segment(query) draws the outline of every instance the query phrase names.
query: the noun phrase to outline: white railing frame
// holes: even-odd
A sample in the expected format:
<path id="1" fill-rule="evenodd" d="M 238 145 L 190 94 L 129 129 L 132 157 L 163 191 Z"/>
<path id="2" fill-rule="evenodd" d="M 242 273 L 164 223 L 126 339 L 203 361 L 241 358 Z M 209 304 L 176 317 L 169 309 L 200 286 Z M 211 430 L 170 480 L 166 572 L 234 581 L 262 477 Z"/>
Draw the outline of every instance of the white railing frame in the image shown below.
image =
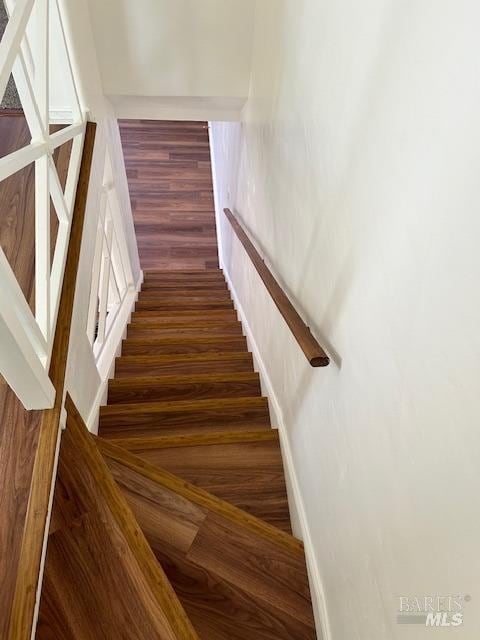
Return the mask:
<path id="1" fill-rule="evenodd" d="M 137 295 L 137 285 L 134 281 L 133 274 L 119 201 L 114 183 L 109 153 L 107 148 L 105 154 L 104 176 L 93 262 L 88 318 L 86 330 L 101 379 L 105 380 L 113 360 Z"/>
<path id="2" fill-rule="evenodd" d="M 54 392 L 48 373 L 61 293 L 86 124 L 85 114 L 81 107 L 59 6 L 57 0 L 4 0 L 9 19 L 0 45 L 0 96 L 3 96 L 9 77 L 12 72 L 31 136 L 31 144 L 0 159 L 0 181 L 35 163 L 35 315 L 31 311 L 4 253 L 0 248 L 0 372 L 27 409 L 45 409 L 53 406 Z M 55 133 L 50 133 L 50 125 L 54 120 L 51 109 L 49 68 L 51 54 L 56 55 L 65 63 L 61 74 L 71 82 L 72 93 L 68 126 Z M 64 193 L 53 159 L 53 151 L 70 140 L 72 145 Z M 50 213 L 51 201 L 58 217 L 58 230 L 53 262 L 51 266 L 50 227 Z M 56 28 L 56 43 L 59 49 L 52 52 L 51 25 Z"/>

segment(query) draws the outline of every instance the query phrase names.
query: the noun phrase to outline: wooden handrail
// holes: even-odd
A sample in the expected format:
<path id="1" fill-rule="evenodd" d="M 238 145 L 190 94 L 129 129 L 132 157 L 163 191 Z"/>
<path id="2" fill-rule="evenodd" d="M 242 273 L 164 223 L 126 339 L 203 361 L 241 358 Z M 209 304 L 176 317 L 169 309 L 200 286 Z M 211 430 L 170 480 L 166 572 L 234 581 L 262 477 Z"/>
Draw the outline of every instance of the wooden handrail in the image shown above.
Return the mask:
<path id="1" fill-rule="evenodd" d="M 54 408 L 42 411 L 37 448 L 34 463 L 17 572 L 14 598 L 10 618 L 8 640 L 30 640 L 36 603 L 39 596 L 38 587 L 51 493 L 53 489 L 56 455 L 60 434 L 60 420 L 64 399 L 64 389 L 70 332 L 78 267 L 95 137 L 96 124 L 87 122 L 80 172 L 78 182 L 67 256 L 49 374 L 56 391 Z"/>
<path id="2" fill-rule="evenodd" d="M 329 365 L 329 358 L 321 346 L 314 337 L 309 328 L 302 319 L 289 299 L 272 274 L 235 216 L 230 209 L 225 208 L 224 212 L 237 236 L 244 247 L 273 300 L 312 367 L 321 367 Z"/>

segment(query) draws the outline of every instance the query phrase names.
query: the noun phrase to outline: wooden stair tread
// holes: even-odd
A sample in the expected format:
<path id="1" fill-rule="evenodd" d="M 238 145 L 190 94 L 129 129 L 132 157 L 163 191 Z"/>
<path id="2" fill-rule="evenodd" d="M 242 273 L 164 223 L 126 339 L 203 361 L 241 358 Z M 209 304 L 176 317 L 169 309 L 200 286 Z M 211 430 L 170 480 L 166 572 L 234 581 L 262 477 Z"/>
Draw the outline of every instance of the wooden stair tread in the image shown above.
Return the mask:
<path id="1" fill-rule="evenodd" d="M 236 343 L 245 341 L 245 336 L 238 336 L 227 334 L 220 334 L 213 336 L 206 336 L 200 333 L 201 334 L 190 336 L 177 336 L 175 333 L 175 329 L 172 328 L 172 333 L 158 338 L 153 338 L 149 340 L 144 338 L 140 338 L 136 339 L 132 338 L 127 338 L 124 342 L 129 344 L 138 343 L 166 344 L 179 342 L 192 343 L 201 342 L 206 343 L 231 342 Z"/>
<path id="2" fill-rule="evenodd" d="M 126 355 L 143 355 L 177 353 L 196 353 L 212 351 L 214 352 L 229 351 L 233 351 L 237 352 L 242 350 L 247 351 L 247 344 L 244 336 L 239 336 L 226 334 L 221 336 L 198 335 L 192 335 L 176 336 L 169 334 L 164 336 L 150 339 L 144 338 L 128 338 L 123 342 L 122 353 Z"/>
<path id="3" fill-rule="evenodd" d="M 313 618 L 308 589 L 308 582 L 301 543 L 291 536 L 172 474 L 145 462 L 136 456 L 97 437 L 98 445 L 114 477 L 121 488 L 150 544 L 165 570 L 202 640 L 214 637 L 224 640 L 237 637 L 244 640 L 252 637 L 252 624 L 255 631 L 254 638 L 313 640 L 315 636 Z M 203 624 L 205 617 L 214 622 L 216 635 L 209 635 Z M 190 586 L 187 595 L 184 590 L 186 581 Z M 222 557 L 215 563 L 215 556 Z"/>
<path id="4" fill-rule="evenodd" d="M 230 299 L 220 300 L 205 297 L 204 299 L 189 300 L 185 298 L 177 297 L 173 297 L 166 299 L 140 299 L 136 302 L 135 311 L 146 310 L 154 311 L 171 310 L 185 311 L 192 310 L 206 310 L 227 309 L 234 310 L 233 303 Z"/>
<path id="5" fill-rule="evenodd" d="M 137 436 L 153 435 L 154 429 L 166 434 L 179 432 L 188 433 L 202 431 L 207 427 L 212 430 L 225 430 L 230 425 L 246 429 L 270 428 L 268 403 L 265 397 L 243 397 L 241 398 L 222 398 L 199 400 L 185 400 L 169 402 L 156 402 L 108 405 L 100 408 L 100 435 L 108 437 Z"/>
<path id="6" fill-rule="evenodd" d="M 214 432 L 206 432 L 194 434 L 185 434 L 165 436 L 151 436 L 131 438 L 108 439 L 108 441 L 113 444 L 124 448 L 132 452 L 153 449 L 171 448 L 189 446 L 197 446 L 217 444 L 223 444 L 243 442 L 254 442 L 273 441 L 278 442 L 278 432 L 274 428 L 269 430 L 253 431 L 237 431 L 233 430 L 220 433 Z"/>
<path id="7" fill-rule="evenodd" d="M 148 640 L 155 638 L 170 640 L 184 638 L 194 640 L 198 637 L 163 571 L 155 558 L 139 526 L 72 401 L 67 397 L 67 428 L 62 435 L 52 523 L 47 552 L 38 627 L 36 637 L 40 640 L 53 638 L 60 640 L 125 637 L 125 628 L 132 637 Z"/>
<path id="8" fill-rule="evenodd" d="M 134 311 L 132 314 L 132 321 L 137 321 L 148 322 L 152 320 L 156 322 L 160 321 L 164 318 L 169 322 L 177 320 L 182 321 L 186 319 L 190 320 L 200 318 L 207 320 L 212 320 L 229 318 L 238 319 L 235 309 L 214 309 L 198 310 L 193 309 L 189 310 L 182 310 L 170 311 L 152 310 Z"/>
<path id="9" fill-rule="evenodd" d="M 92 437 L 110 469 L 112 460 L 122 467 L 123 471 L 117 473 L 113 472 L 115 479 L 121 484 L 122 475 L 127 469 L 142 478 L 147 482 L 166 488 L 198 506 L 227 519 L 231 522 L 243 527 L 279 546 L 295 556 L 302 557 L 304 553 L 302 542 L 290 534 L 288 534 L 252 515 L 247 513 L 225 501 L 165 470 L 147 462 L 140 457 L 104 438 L 91 434 Z"/>
<path id="10" fill-rule="evenodd" d="M 224 353 L 223 352 L 208 352 L 201 353 L 171 354 L 155 355 L 127 355 L 117 358 L 115 368 L 116 379 L 140 374 L 147 375 L 159 375 L 188 372 L 188 373 L 203 372 L 207 369 L 212 372 L 218 372 L 253 371 L 253 362 L 251 354 L 247 351 L 239 352 L 232 351 Z"/>
<path id="11" fill-rule="evenodd" d="M 133 452 L 144 460 L 162 468 L 217 496 L 291 534 L 291 528 L 281 452 L 277 432 L 273 429 L 269 431 L 210 433 L 171 437 L 116 439 L 115 444 Z"/>
<path id="12" fill-rule="evenodd" d="M 144 282 L 155 281 L 163 282 L 168 281 L 185 281 L 189 282 L 196 281 L 220 280 L 221 282 L 225 282 L 223 272 L 211 269 L 213 270 L 191 271 L 162 271 L 144 270 Z"/>
<path id="13" fill-rule="evenodd" d="M 174 290 L 194 291 L 206 289 L 216 291 L 228 291 L 228 287 L 224 280 L 220 279 L 216 280 L 201 280 L 188 282 L 186 281 L 181 283 L 177 280 L 163 281 L 147 280 L 142 283 L 142 291 L 155 291 L 160 292 Z"/>
<path id="14" fill-rule="evenodd" d="M 258 374 L 247 372 L 225 374 L 208 374 L 122 378 L 109 381 L 108 404 L 133 402 L 139 403 L 162 400 L 201 399 L 212 397 L 233 397 L 261 395 L 260 383 Z"/>
<path id="15" fill-rule="evenodd" d="M 231 300 L 231 296 L 228 290 L 220 290 L 208 288 L 191 290 L 180 288 L 172 289 L 168 288 L 160 291 L 156 289 L 155 290 L 145 289 L 143 287 L 139 294 L 139 300 L 148 300 L 153 299 L 161 301 L 179 298 L 195 301 L 214 300 Z"/>
<path id="16" fill-rule="evenodd" d="M 180 553 L 171 548 L 166 550 L 152 543 L 153 550 L 173 586 L 197 632 L 202 640 L 315 640 L 316 636 L 312 628 L 293 619 L 286 613 L 263 602 L 260 610 L 255 597 L 248 596 L 246 592 L 220 579 L 188 560 Z"/>
<path id="17" fill-rule="evenodd" d="M 143 328 L 153 329 L 157 328 L 162 329 L 173 329 L 176 331 L 185 328 L 200 328 L 207 327 L 217 331 L 225 327 L 242 329 L 242 324 L 238 319 L 232 320 L 219 318 L 211 319 L 206 319 L 201 317 L 187 318 L 179 318 L 176 322 L 168 318 L 166 319 L 161 318 L 158 320 L 152 317 L 147 323 L 139 319 L 135 319 L 130 323 L 128 329 L 132 328 L 136 329 Z"/>
<path id="18" fill-rule="evenodd" d="M 217 335 L 217 334 L 243 336 L 241 323 L 237 322 L 228 322 L 202 323 L 198 321 L 195 323 L 151 323 L 147 324 L 134 322 L 129 325 L 127 333 L 127 337 L 161 337 L 164 335 Z"/>
<path id="19" fill-rule="evenodd" d="M 191 411 L 200 411 L 208 409 L 219 409 L 236 408 L 240 409 L 249 406 L 268 408 L 268 400 L 264 397 L 248 397 L 246 398 L 225 398 L 198 400 L 172 401 L 143 403 L 141 407 L 134 404 L 128 404 L 110 406 L 110 405 L 100 407 L 101 415 L 124 414 L 129 413 L 136 414 L 140 412 L 168 412 Z"/>

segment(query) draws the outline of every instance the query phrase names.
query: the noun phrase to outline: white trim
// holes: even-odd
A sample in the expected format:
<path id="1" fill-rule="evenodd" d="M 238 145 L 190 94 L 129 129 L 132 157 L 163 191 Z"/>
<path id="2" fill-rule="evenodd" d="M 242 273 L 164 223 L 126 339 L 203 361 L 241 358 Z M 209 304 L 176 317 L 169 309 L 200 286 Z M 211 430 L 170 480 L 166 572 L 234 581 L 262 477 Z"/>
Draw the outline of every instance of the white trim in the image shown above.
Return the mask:
<path id="1" fill-rule="evenodd" d="M 210 153 L 212 181 L 214 202 L 215 217 L 216 223 L 216 233 L 218 249 L 219 263 L 219 267 L 223 268 L 222 260 L 223 252 L 223 240 L 221 232 L 221 218 L 222 210 L 217 179 L 216 157 L 213 140 L 211 121 L 209 121 L 208 124 L 209 149 Z"/>
<path id="2" fill-rule="evenodd" d="M 100 355 L 97 365 L 101 380 L 101 382 L 86 421 L 87 426 L 90 431 L 96 431 L 99 407 L 105 402 L 109 379 L 113 373 L 116 358 L 121 351 L 121 344 L 130 319 L 131 313 L 133 309 L 143 282 L 143 271 L 140 271 L 134 290 L 130 291 L 125 298 L 120 311 L 115 319 L 115 325 L 109 337 L 110 344 L 115 346 L 112 348 L 105 349 Z"/>
<path id="3" fill-rule="evenodd" d="M 110 375 L 104 380 L 102 380 L 99 386 L 86 421 L 84 421 L 89 431 L 96 434 L 98 433 L 98 425 L 99 411 L 100 407 L 106 404 L 109 378 L 110 380 Z M 112 367 L 113 369 L 113 362 Z"/>
<path id="4" fill-rule="evenodd" d="M 134 119 L 188 120 L 233 121 L 239 121 L 247 97 L 180 96 L 108 95 L 108 98 L 113 106 L 117 118 Z"/>
<path id="5" fill-rule="evenodd" d="M 72 108 L 50 108 L 49 113 L 49 120 L 50 124 L 72 124 L 74 121 L 74 114 Z"/>
<path id="6" fill-rule="evenodd" d="M 224 268 L 223 272 L 244 330 L 249 349 L 253 356 L 255 368 L 260 374 L 262 388 L 267 396 L 272 416 L 272 420 L 278 429 L 286 478 L 290 508 L 293 513 L 304 546 L 313 607 L 318 636 L 318 640 L 331 640 L 331 634 L 324 590 L 303 499 L 295 468 L 283 412 L 258 346 L 256 342 L 245 312 L 229 275 Z"/>

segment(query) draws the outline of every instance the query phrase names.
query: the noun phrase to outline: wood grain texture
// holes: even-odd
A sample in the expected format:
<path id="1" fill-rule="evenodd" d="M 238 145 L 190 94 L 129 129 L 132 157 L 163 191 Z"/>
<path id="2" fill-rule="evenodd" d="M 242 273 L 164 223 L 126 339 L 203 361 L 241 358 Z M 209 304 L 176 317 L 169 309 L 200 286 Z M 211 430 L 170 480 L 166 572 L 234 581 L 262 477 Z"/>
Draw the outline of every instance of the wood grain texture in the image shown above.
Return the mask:
<path id="1" fill-rule="evenodd" d="M 55 495 L 54 512 L 60 512 L 53 520 L 58 525 L 50 534 L 46 561 L 38 630 L 36 637 L 40 640 L 53 637 L 57 640 L 80 640 L 122 638 L 181 640 L 198 638 L 192 626 L 121 493 L 115 483 L 72 401 L 68 396 L 66 405 L 68 413 L 67 428 L 62 437 L 57 480 L 62 492 Z"/>
<path id="2" fill-rule="evenodd" d="M 267 400 L 262 397 L 258 378 L 238 322 L 226 318 L 208 310 L 185 309 L 186 305 L 227 298 L 229 292 L 209 285 L 221 283 L 220 273 L 196 288 L 185 284 L 199 283 L 197 274 L 171 272 L 165 278 L 157 271 L 154 278 L 147 271 L 147 282 L 156 284 L 141 293 L 139 303 L 148 303 L 151 309 L 135 312 L 109 390 L 108 405 L 101 408 L 98 445 L 201 639 L 309 639 L 315 636 L 302 543 L 292 538 L 281 451 L 277 432 L 271 430 Z"/>
<path id="3" fill-rule="evenodd" d="M 208 125 L 204 122 L 180 122 L 121 120 L 119 122 L 141 265 L 145 269 L 184 270 L 205 270 L 218 268 L 218 259 L 208 133 Z"/>
<path id="4" fill-rule="evenodd" d="M 157 323 L 162 322 L 180 322 L 202 320 L 206 322 L 215 321 L 234 321 L 238 320 L 235 309 L 203 310 L 182 310 L 174 309 L 165 311 L 158 310 L 144 311 L 134 311 L 132 314 L 132 321 L 148 323 L 151 322 Z"/>
<path id="5" fill-rule="evenodd" d="M 30 488 L 42 414 L 36 411 L 26 411 L 14 393 L 0 376 L 0 514 L 0 611 L 0 638 L 7 638 L 13 599 Z M 33 163 L 0 183 L 0 244 L 30 306 L 34 309 L 34 249 L 35 245 L 34 228 L 34 168 Z M 30 143 L 30 136 L 23 112 L 0 110 L 0 157 Z M 55 151 L 54 158 L 61 183 L 65 181 L 68 165 L 68 150 L 63 146 Z M 52 207 L 51 224 L 52 256 L 58 223 Z"/>
<path id="6" fill-rule="evenodd" d="M 244 433 L 215 433 L 183 436 L 183 445 L 180 438 L 171 438 L 173 446 L 168 446 L 168 437 L 158 438 L 156 444 L 154 438 L 145 439 L 147 447 L 138 442 L 130 447 L 133 438 L 124 443 L 120 440 L 116 441 L 119 445 L 129 449 L 145 460 L 168 471 L 285 531 L 291 534 L 291 529 L 281 452 L 277 438 L 263 438 L 263 433 L 258 431 Z M 265 431 L 269 435 L 275 431 Z"/>
<path id="7" fill-rule="evenodd" d="M 144 460 L 140 457 L 104 438 L 92 436 L 96 441 L 97 446 L 105 459 L 117 482 L 131 486 L 134 477 L 140 485 L 151 486 L 154 493 L 161 486 L 195 504 L 230 521 L 248 529 L 253 533 L 269 540 L 284 548 L 293 554 L 303 557 L 304 552 L 302 542 L 291 535 L 242 510 L 227 502 L 171 473 Z M 149 491 L 145 488 L 145 495 L 149 495 Z"/>
<path id="8" fill-rule="evenodd" d="M 208 432 L 193 434 L 184 434 L 165 436 L 155 436 L 139 438 L 133 438 L 109 439 L 110 443 L 119 446 L 132 452 L 136 452 L 147 451 L 151 449 L 172 449 L 178 447 L 192 446 L 197 447 L 211 445 L 248 442 L 260 442 L 273 441 L 278 443 L 278 432 L 273 429 L 268 430 L 250 431 L 229 431 L 220 433 L 214 432 Z"/>
<path id="9" fill-rule="evenodd" d="M 159 289 L 149 289 L 143 287 L 138 297 L 139 301 L 158 300 L 166 300 L 183 298 L 187 298 L 191 301 L 218 300 L 231 302 L 231 297 L 228 289 L 210 288 L 210 283 L 206 283 L 202 288 L 184 288 L 179 286 L 175 289 L 171 288 Z"/>
<path id="10" fill-rule="evenodd" d="M 127 337 L 158 337 L 173 332 L 177 335 L 206 335 L 210 334 L 214 335 L 218 333 L 224 335 L 243 335 L 241 322 L 237 321 L 231 322 L 219 321 L 200 322 L 152 322 L 146 323 L 138 321 L 131 323 L 128 328 Z"/>
<path id="11" fill-rule="evenodd" d="M 179 431 L 183 433 L 197 433 L 206 429 L 219 431 L 227 429 L 233 425 L 238 428 L 251 429 L 268 429 L 270 424 L 267 398 L 261 397 L 247 397 L 245 398 L 220 398 L 201 400 L 158 402 L 108 405 L 100 408 L 100 418 L 99 435 L 106 437 L 142 437 L 148 435 L 174 434 Z"/>
<path id="12" fill-rule="evenodd" d="M 12 391 L 2 379 L 0 383 L 0 543 L 0 612 L 0 638 L 4 639 L 8 638 L 8 629 L 16 582 L 22 539 L 31 481 L 41 419 L 41 412 L 27 412 Z"/>
<path id="13" fill-rule="evenodd" d="M 304 322 L 266 265 L 237 219 L 229 209 L 224 209 L 225 214 L 237 236 L 244 247 L 273 300 L 312 367 L 322 367 L 329 365 L 329 359 L 321 346 L 311 333 L 310 329 Z"/>
<path id="14" fill-rule="evenodd" d="M 225 352 L 229 351 L 238 352 L 243 350 L 247 352 L 247 345 L 246 338 L 242 336 L 234 336 L 228 334 L 224 335 L 206 336 L 202 334 L 192 335 L 177 336 L 173 334 L 169 334 L 160 338 L 129 338 L 123 341 L 122 354 L 127 355 L 146 355 L 179 354 L 214 352 Z"/>
<path id="15" fill-rule="evenodd" d="M 315 635 L 306 571 L 301 544 L 289 535 L 186 482 L 98 438 L 98 444 L 113 475 L 122 489 L 140 525 L 180 599 L 199 636 L 204 640 L 218 639 L 313 640 Z"/>
<path id="16" fill-rule="evenodd" d="M 114 379 L 109 382 L 108 397 L 108 404 L 127 403 L 138 403 L 167 400 L 180 400 L 235 397 L 251 397 L 261 395 L 260 382 L 258 374 L 248 372 L 244 373 L 222 374 L 212 374 L 208 373 L 193 375 L 163 376 L 127 378 Z"/>
<path id="17" fill-rule="evenodd" d="M 59 435 L 61 406 L 63 401 L 64 384 L 76 279 L 77 275 L 87 196 L 94 145 L 96 127 L 95 123 L 87 123 L 84 146 L 75 202 L 65 270 L 61 293 L 60 302 L 49 375 L 56 390 L 55 404 L 53 409 L 42 412 L 30 486 L 29 497 L 22 534 L 19 559 L 16 576 L 14 595 L 9 623 L 8 637 L 17 640 L 25 640 L 30 637 L 36 598 L 36 594 L 54 467 L 54 463 Z"/>
<path id="18" fill-rule="evenodd" d="M 135 311 L 165 311 L 172 310 L 177 311 L 220 310 L 225 309 L 233 310 L 233 303 L 230 299 L 226 298 L 220 300 L 215 297 L 196 297 L 192 296 L 188 298 L 178 297 L 159 296 L 154 298 L 149 297 L 141 298 L 136 302 Z"/>
<path id="19" fill-rule="evenodd" d="M 186 354 L 154 355 L 124 356 L 117 358 L 115 368 L 115 375 L 116 379 L 127 377 L 147 375 L 163 375 L 189 373 L 201 373 L 206 370 L 213 373 L 242 372 L 253 371 L 253 361 L 251 353 L 246 352 L 225 352 Z"/>

